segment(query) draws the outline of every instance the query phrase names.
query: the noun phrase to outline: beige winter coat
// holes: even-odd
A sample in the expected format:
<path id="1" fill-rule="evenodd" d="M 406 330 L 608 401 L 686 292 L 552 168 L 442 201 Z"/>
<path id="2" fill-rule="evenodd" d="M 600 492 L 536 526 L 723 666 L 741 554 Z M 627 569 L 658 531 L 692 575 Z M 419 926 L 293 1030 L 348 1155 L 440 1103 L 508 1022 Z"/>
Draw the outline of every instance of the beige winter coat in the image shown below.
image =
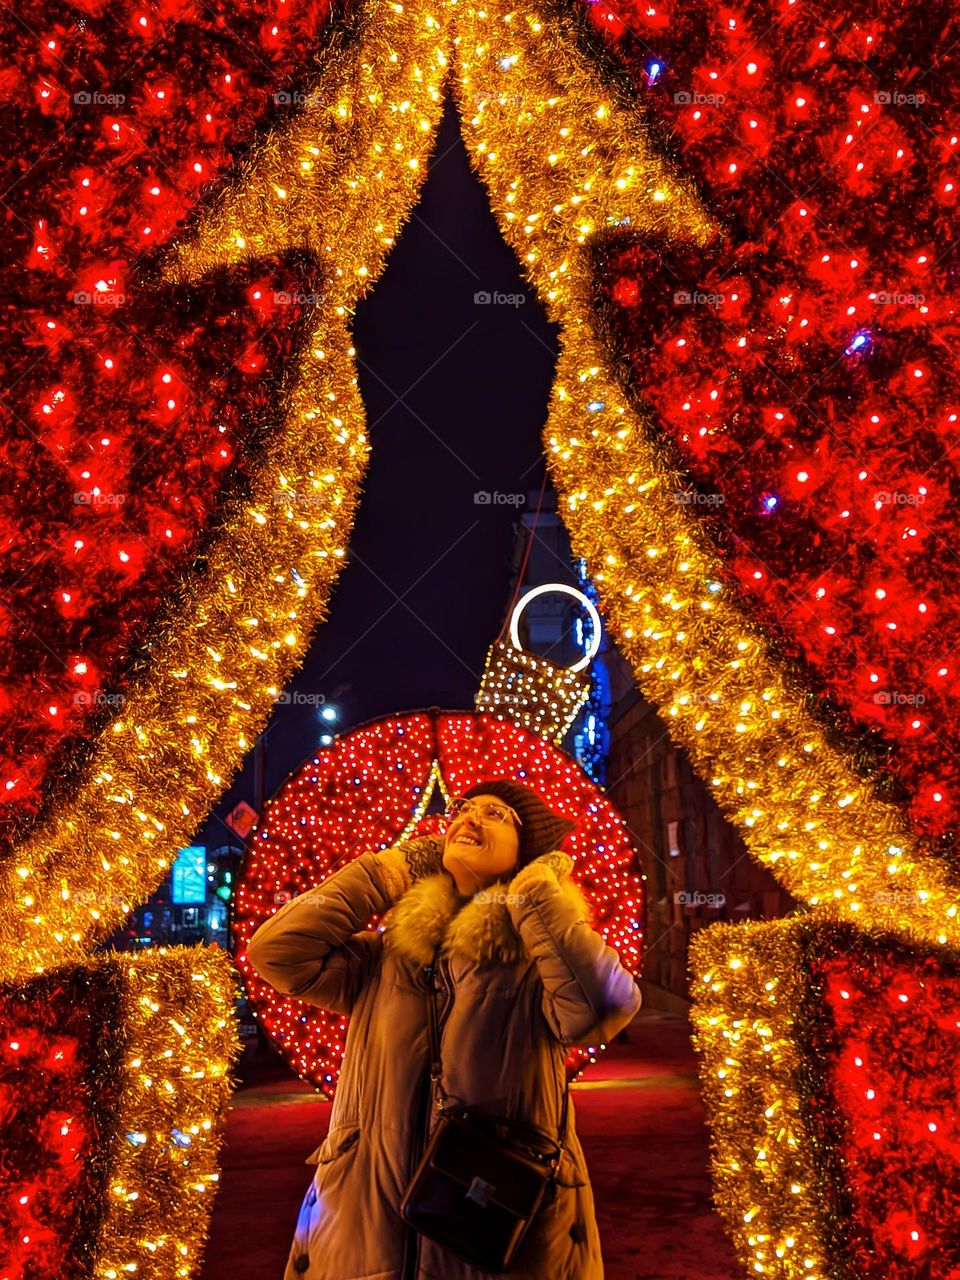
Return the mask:
<path id="1" fill-rule="evenodd" d="M 566 873 L 572 864 L 566 854 L 551 854 L 528 865 L 517 876 L 464 900 L 446 871 L 404 885 L 385 856 L 365 852 L 315 888 L 288 903 L 258 929 L 247 948 L 251 965 L 275 990 L 350 1017 L 342 1071 L 325 1142 L 307 1159 L 318 1166 L 300 1212 L 284 1280 L 489 1280 L 487 1275 L 404 1225 L 398 1205 L 437 1114 L 425 1086 L 429 1072 L 424 970 L 442 939 L 437 978 L 443 1088 L 451 1102 L 523 1120 L 558 1134 L 567 1047 L 601 1045 L 622 1029 L 640 1009 L 640 989 L 613 949 L 589 926 L 587 902 Z M 566 1148 L 560 1165 L 556 1197 L 539 1213 L 507 1275 L 515 1280 L 600 1280 L 603 1272 L 593 1199 L 570 1098 Z M 381 917 L 381 930 L 364 929 L 374 915 Z"/>

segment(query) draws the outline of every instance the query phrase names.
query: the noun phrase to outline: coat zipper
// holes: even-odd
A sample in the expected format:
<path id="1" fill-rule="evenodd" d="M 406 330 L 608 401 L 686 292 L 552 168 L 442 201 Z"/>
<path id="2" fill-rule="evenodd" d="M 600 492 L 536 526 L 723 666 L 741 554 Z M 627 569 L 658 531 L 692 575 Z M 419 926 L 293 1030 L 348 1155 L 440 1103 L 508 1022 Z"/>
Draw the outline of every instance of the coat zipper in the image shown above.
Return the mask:
<path id="1" fill-rule="evenodd" d="M 417 1101 L 417 1126 L 414 1137 L 408 1174 L 409 1181 L 422 1158 L 425 1149 L 430 1112 L 434 1103 L 429 1061 L 421 1083 Z M 405 1228 L 403 1258 L 399 1280 L 416 1280 L 419 1267 L 420 1234 L 411 1226 Z M 452 983 L 448 983 L 445 975 L 442 982 L 444 1001 L 437 1015 L 437 1037 L 440 1042 L 445 1019 L 452 1001 Z M 440 955 L 438 965 L 441 974 L 445 973 L 444 958 Z M 430 975 L 429 980 L 433 984 L 435 975 Z"/>

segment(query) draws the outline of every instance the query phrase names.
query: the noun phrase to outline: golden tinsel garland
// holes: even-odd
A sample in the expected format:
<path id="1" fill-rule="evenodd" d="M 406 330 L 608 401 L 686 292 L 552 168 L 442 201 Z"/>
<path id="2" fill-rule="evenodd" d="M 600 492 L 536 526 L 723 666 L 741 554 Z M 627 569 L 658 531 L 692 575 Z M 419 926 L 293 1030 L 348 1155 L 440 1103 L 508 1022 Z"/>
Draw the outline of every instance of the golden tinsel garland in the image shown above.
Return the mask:
<path id="1" fill-rule="evenodd" d="M 698 933 L 690 945 L 692 1017 L 703 1095 L 711 1132 L 711 1169 L 714 1200 L 747 1271 L 786 1280 L 834 1280 L 828 1263 L 826 1207 L 818 1193 L 817 1173 L 812 1162 L 814 1146 L 804 1123 L 800 1081 L 803 1049 L 798 1028 L 810 978 L 804 967 L 800 932 L 807 926 L 803 916 L 768 922 L 714 925 Z"/>
<path id="2" fill-rule="evenodd" d="M 235 1083 L 230 1074 L 239 1052 L 234 1010 L 236 996 L 235 975 L 229 955 L 204 946 L 100 957 L 97 962 L 115 964 L 124 970 L 124 1015 L 122 1027 L 104 1028 L 104 1033 L 119 1036 L 124 1043 L 124 1092 L 117 1134 L 113 1138 L 113 1165 L 109 1198 L 100 1231 L 93 1273 L 95 1280 L 117 1280 L 133 1273 L 145 1280 L 185 1280 L 196 1273 L 219 1181 L 218 1160 L 224 1113 Z"/>
<path id="3" fill-rule="evenodd" d="M 34 1242 L 29 1230 L 23 1242 L 30 1271 L 32 1248 L 51 1259 L 62 1247 L 65 1272 L 95 1280 L 183 1280 L 196 1275 L 219 1181 L 218 1164 L 225 1109 L 235 1083 L 230 1074 L 239 1052 L 234 1013 L 237 976 L 227 953 L 203 946 L 128 953 L 112 952 L 89 958 L 80 965 L 57 966 L 23 983 L 4 984 L 4 1011 L 11 1052 L 25 1048 L 28 1062 L 41 1065 L 38 1096 L 53 1088 L 63 1133 L 77 1143 L 73 1159 L 84 1163 L 60 1186 L 57 1161 L 71 1155 L 68 1148 L 51 1155 L 49 1168 L 36 1165 L 35 1134 L 21 1123 L 6 1127 L 4 1178 L 7 1193 L 41 1187 L 40 1194 L 27 1197 L 48 1244 Z M 31 1049 L 16 1040 L 36 1041 L 41 1025 L 55 1032 L 64 1001 L 80 1001 L 83 1011 L 62 1039 L 42 1040 Z M 102 1203 L 74 1203 L 69 1223 L 60 1218 L 57 1205 L 74 1188 L 101 1188 Z M 37 1122 L 36 1102 L 20 1096 L 18 1100 Z M 70 1039 L 82 1024 L 85 1044 Z"/>
<path id="4" fill-rule="evenodd" d="M 607 87 L 584 48 L 582 20 L 562 2 L 516 10 L 507 0 L 467 1 L 457 12 L 458 97 L 467 145 L 501 228 L 561 333 L 561 353 L 544 438 L 549 467 L 575 555 L 583 557 L 606 610 L 606 619 L 646 698 L 654 704 L 754 853 L 794 896 L 835 915 L 955 948 L 960 940 L 958 889 L 942 862 L 925 855 L 902 810 L 882 800 L 826 735 L 807 705 L 808 691 L 788 676 L 721 576 L 720 558 L 699 527 L 680 476 L 668 473 L 652 442 L 653 428 L 627 400 L 592 311 L 591 240 L 620 227 L 666 242 L 679 237 L 705 247 L 721 230 L 686 183 L 654 152 L 641 108 L 627 106 L 617 85 Z"/>

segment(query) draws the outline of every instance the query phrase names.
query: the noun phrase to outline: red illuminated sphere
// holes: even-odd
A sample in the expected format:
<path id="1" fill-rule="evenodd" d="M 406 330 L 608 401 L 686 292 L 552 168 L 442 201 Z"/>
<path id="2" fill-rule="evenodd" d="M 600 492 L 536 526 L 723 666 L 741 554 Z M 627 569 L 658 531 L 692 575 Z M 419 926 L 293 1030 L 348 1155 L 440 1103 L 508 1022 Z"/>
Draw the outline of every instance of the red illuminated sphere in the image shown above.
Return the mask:
<path id="1" fill-rule="evenodd" d="M 344 1047 L 347 1019 L 277 993 L 254 973 L 246 959 L 246 946 L 255 929 L 283 902 L 310 889 L 360 853 L 387 848 L 406 833 L 423 805 L 435 769 L 450 796 L 462 793 L 477 782 L 494 777 L 515 779 L 535 790 L 554 811 L 579 823 L 562 844 L 575 861 L 573 876 L 592 905 L 594 927 L 617 949 L 626 968 L 638 975 L 641 959 L 643 885 L 628 834 L 616 811 L 585 772 L 560 749 L 539 736 L 487 713 L 432 711 L 389 716 L 353 730 L 310 759 L 288 779 L 266 807 L 243 868 L 235 901 L 236 958 L 262 1025 L 294 1070 L 329 1097 L 335 1093 Z M 573 1050 L 567 1062 L 574 1073 L 596 1058 L 597 1048 Z M 418 835 L 441 831 L 442 819 L 432 811 L 414 824 Z"/>

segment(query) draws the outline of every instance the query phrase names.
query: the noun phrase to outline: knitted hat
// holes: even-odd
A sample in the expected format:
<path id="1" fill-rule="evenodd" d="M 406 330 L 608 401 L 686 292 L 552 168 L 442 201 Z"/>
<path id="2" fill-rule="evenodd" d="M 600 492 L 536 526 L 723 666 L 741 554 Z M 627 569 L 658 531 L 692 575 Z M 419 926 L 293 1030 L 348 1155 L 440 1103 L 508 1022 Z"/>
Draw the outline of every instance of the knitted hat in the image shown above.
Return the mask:
<path id="1" fill-rule="evenodd" d="M 516 811 L 521 820 L 518 866 L 523 867 L 541 854 L 557 849 L 565 836 L 576 826 L 576 822 L 562 817 L 550 809 L 544 801 L 531 789 L 516 781 L 504 779 L 491 779 L 477 784 L 463 793 L 465 799 L 481 794 L 489 794 L 497 796 Z"/>

